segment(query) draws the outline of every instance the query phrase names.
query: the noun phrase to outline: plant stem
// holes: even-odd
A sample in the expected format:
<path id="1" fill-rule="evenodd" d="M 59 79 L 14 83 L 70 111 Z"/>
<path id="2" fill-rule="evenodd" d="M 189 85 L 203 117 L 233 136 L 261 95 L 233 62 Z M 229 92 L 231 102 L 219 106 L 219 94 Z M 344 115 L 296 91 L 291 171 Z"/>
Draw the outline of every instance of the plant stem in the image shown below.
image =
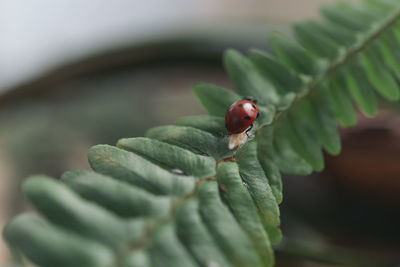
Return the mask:
<path id="1" fill-rule="evenodd" d="M 396 9 L 394 12 L 377 27 L 367 35 L 363 41 L 356 44 L 352 47 L 347 50 L 342 56 L 337 59 L 332 61 L 327 67 L 325 71 L 321 74 L 313 77 L 310 82 L 306 85 L 308 88 L 307 93 L 304 94 L 295 98 L 289 108 L 275 115 L 274 121 L 276 121 L 282 113 L 289 111 L 292 106 L 298 101 L 308 96 L 313 93 L 317 89 L 319 85 L 325 81 L 339 69 L 347 63 L 361 52 L 365 50 L 368 46 L 371 43 L 377 38 L 387 29 L 397 22 L 400 18 L 400 9 Z"/>
<path id="2" fill-rule="evenodd" d="M 317 76 L 316 79 L 313 79 L 309 87 L 310 91 L 317 86 L 320 82 L 324 80 L 328 77 L 338 69 L 349 61 L 355 56 L 366 49 L 368 45 L 374 41 L 383 32 L 397 22 L 400 17 L 400 9 L 397 9 L 393 14 L 383 21 L 383 23 L 368 35 L 366 37 L 363 42 L 358 43 L 353 47 L 347 50 L 347 52 L 340 58 L 332 62 L 321 76 Z"/>

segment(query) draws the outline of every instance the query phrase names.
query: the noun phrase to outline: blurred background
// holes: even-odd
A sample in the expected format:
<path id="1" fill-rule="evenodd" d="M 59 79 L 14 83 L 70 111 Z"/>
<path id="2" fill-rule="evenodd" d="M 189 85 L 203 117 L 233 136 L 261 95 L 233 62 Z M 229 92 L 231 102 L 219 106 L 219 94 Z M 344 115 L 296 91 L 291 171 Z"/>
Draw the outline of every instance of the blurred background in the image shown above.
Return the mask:
<path id="1" fill-rule="evenodd" d="M 318 16 L 318 6 L 334 1 L 322 0 L 211 0 L 195 1 L 179 0 L 117 1 L 95 0 L 38 0 L 34 1 L 0 0 L 0 228 L 13 215 L 28 207 L 19 190 L 20 182 L 32 173 L 43 173 L 58 178 L 64 171 L 80 168 L 89 168 L 86 156 L 88 148 L 99 143 L 114 144 L 121 137 L 143 136 L 146 130 L 152 126 L 176 122 L 179 117 L 204 113 L 191 94 L 191 85 L 198 81 L 212 82 L 228 88 L 232 86 L 222 68 L 221 53 L 230 46 L 242 51 L 252 46 L 265 49 L 268 32 L 276 30 L 290 33 L 290 23 L 306 18 Z M 385 107 L 376 119 L 367 120 L 360 116 L 358 126 L 341 132 L 343 139 L 343 153 L 338 157 L 327 157 L 327 171 L 307 177 L 284 177 L 284 202 L 282 206 L 282 228 L 286 238 L 277 248 L 277 266 L 329 266 L 334 263 L 358 266 L 395 266 L 400 263 L 400 163 L 400 122 L 396 106 L 389 110 Z M 9 262 L 9 254 L 2 240 L 0 246 L 0 263 Z"/>

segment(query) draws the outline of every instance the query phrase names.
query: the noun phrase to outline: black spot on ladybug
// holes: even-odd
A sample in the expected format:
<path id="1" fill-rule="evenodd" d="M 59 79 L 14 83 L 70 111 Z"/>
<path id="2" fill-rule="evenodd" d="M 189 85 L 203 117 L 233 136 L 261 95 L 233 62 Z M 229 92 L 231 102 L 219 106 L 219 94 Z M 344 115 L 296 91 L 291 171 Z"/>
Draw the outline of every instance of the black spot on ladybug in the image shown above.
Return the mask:
<path id="1" fill-rule="evenodd" d="M 244 119 L 249 120 L 251 120 L 250 116 L 245 116 Z"/>
<path id="2" fill-rule="evenodd" d="M 256 118 L 260 117 L 259 116 L 259 113 L 258 111 Z"/>
<path id="3" fill-rule="evenodd" d="M 238 104 L 239 107 L 243 107 L 243 104 Z"/>
<path id="4" fill-rule="evenodd" d="M 256 108 L 256 106 L 252 104 L 252 106 L 255 110 Z"/>

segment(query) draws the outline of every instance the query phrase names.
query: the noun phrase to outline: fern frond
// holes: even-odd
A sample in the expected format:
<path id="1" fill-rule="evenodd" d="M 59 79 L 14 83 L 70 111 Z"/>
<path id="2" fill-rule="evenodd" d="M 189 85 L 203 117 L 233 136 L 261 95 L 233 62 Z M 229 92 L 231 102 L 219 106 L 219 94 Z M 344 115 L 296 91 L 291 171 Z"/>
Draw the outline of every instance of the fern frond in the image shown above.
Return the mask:
<path id="1" fill-rule="evenodd" d="M 18 215 L 4 228 L 4 237 L 12 250 L 41 266 L 174 266 L 273 266 L 274 258 L 271 243 L 278 243 L 281 239 L 279 205 L 282 201 L 282 186 L 281 173 L 304 175 L 324 169 L 323 149 L 334 155 L 340 154 L 341 146 L 336 122 L 345 127 L 356 125 L 354 102 L 365 115 L 374 116 L 377 111 L 378 95 L 390 101 L 397 101 L 400 97 L 398 82 L 400 75 L 400 3 L 396 0 L 369 0 L 357 7 L 344 2 L 322 8 L 323 20 L 302 22 L 293 26 L 295 40 L 278 33 L 269 37 L 270 53 L 251 48 L 247 56 L 231 49 L 224 54 L 224 64 L 237 93 L 217 86 L 203 83 L 194 86 L 194 94 L 211 116 L 184 117 L 175 125 L 157 127 L 149 130 L 146 137 L 121 139 L 116 146 L 98 145 L 89 150 L 89 161 L 93 171 L 72 171 L 65 173 L 59 181 L 43 176 L 30 177 L 23 185 L 23 193 L 43 217 L 31 214 Z M 234 151 L 228 149 L 223 117 L 230 104 L 244 96 L 256 97 L 261 115 L 254 131 L 254 138 Z"/>

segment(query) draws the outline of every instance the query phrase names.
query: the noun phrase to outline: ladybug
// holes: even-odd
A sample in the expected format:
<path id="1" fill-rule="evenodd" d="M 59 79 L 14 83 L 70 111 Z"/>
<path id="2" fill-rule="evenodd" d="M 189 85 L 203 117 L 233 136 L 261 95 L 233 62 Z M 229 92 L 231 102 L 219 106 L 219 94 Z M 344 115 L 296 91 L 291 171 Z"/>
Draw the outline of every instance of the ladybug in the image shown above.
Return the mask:
<path id="1" fill-rule="evenodd" d="M 246 131 L 246 135 L 252 129 L 254 120 L 258 118 L 259 114 L 258 109 L 256 105 L 256 100 L 249 98 L 245 98 L 241 100 L 234 102 L 229 108 L 226 113 L 225 118 L 225 125 L 227 130 L 232 134 L 238 134 Z"/>

